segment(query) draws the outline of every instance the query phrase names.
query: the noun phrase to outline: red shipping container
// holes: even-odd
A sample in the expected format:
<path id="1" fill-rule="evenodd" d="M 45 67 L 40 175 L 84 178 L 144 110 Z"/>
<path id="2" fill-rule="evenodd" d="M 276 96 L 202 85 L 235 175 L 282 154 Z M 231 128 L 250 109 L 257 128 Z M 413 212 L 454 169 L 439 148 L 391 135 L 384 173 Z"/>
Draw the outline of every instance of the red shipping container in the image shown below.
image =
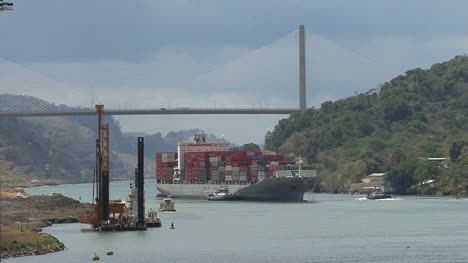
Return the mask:
<path id="1" fill-rule="evenodd" d="M 203 152 L 189 152 L 184 154 L 184 159 L 187 160 L 192 160 L 196 159 L 201 160 L 206 160 L 207 158 L 207 154 Z"/>
<path id="2" fill-rule="evenodd" d="M 219 159 L 223 159 L 225 155 L 225 152 L 208 152 L 208 157 L 218 157 Z"/>

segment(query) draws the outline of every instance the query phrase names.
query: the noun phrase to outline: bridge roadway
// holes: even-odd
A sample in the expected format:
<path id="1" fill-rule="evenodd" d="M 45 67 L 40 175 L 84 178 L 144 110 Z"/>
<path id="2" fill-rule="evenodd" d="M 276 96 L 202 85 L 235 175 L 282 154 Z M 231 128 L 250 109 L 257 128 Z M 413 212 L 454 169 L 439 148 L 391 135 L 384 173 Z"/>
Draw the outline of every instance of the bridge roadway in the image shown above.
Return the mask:
<path id="1" fill-rule="evenodd" d="M 104 115 L 198 115 L 203 115 L 230 114 L 234 115 L 241 114 L 290 114 L 303 111 L 299 109 L 291 109 L 286 108 L 282 109 L 251 109 L 247 108 L 231 109 L 192 109 L 182 109 L 178 108 L 174 109 L 167 109 L 162 108 L 158 109 L 124 109 L 120 110 L 112 109 L 104 109 Z M 57 116 L 74 116 L 95 115 L 96 111 L 93 109 L 83 109 L 81 110 L 60 111 L 40 112 L 0 112 L 0 117 L 34 117 Z"/>

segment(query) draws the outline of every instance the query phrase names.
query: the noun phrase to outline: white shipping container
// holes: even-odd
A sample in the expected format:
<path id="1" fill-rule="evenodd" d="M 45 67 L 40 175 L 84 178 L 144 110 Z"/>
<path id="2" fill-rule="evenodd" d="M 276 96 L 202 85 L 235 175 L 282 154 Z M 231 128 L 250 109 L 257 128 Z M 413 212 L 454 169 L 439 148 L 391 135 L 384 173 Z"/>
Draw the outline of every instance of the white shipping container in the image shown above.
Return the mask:
<path id="1" fill-rule="evenodd" d="M 209 157 L 209 161 L 212 162 L 217 162 L 218 161 L 218 157 Z"/>
<path id="2" fill-rule="evenodd" d="M 232 176 L 230 176 L 226 175 L 225 178 L 226 181 L 232 181 Z"/>
<path id="3" fill-rule="evenodd" d="M 225 168 L 226 171 L 231 171 L 232 170 L 232 166 L 230 165 L 226 165 Z"/>
<path id="4" fill-rule="evenodd" d="M 232 167 L 232 171 L 235 172 L 237 172 L 241 169 L 238 167 Z"/>
<path id="5" fill-rule="evenodd" d="M 247 179 L 245 175 L 241 175 L 243 176 L 239 176 L 239 180 L 242 181 L 246 181 Z"/>

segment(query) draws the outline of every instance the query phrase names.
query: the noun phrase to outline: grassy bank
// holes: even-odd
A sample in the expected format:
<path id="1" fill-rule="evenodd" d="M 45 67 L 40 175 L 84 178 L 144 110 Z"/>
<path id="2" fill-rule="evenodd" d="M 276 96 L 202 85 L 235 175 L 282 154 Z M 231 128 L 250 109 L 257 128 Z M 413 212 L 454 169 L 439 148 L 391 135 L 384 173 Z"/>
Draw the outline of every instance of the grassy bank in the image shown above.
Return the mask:
<path id="1" fill-rule="evenodd" d="M 21 230 L 14 227 L 6 227 L 1 229 L 1 243 L 0 241 L 1 258 L 6 258 L 23 256 L 36 255 L 40 255 L 60 251 L 65 248 L 64 244 L 62 243 L 56 238 L 50 235 L 42 233 L 38 233 L 34 231 L 30 230 Z"/>
<path id="2" fill-rule="evenodd" d="M 5 176 L 1 176 L 0 199 L 0 240 L 1 258 L 5 258 L 32 255 L 39 255 L 63 250 L 65 246 L 58 240 L 54 237 L 40 232 L 42 228 L 53 223 L 74 223 L 79 221 L 79 218 L 85 211 L 90 209 L 90 204 L 83 204 L 76 200 L 61 195 L 45 196 L 28 196 L 23 192 L 22 187 L 34 186 L 37 182 L 25 179 L 13 178 Z M 22 196 L 17 196 L 18 191 Z"/>

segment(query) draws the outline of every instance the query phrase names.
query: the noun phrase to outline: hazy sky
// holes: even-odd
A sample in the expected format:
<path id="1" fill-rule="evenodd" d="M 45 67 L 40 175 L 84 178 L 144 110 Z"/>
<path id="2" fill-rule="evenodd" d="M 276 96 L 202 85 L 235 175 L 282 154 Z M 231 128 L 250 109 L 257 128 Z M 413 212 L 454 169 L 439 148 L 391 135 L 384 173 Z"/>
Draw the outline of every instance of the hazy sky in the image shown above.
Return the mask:
<path id="1" fill-rule="evenodd" d="M 89 106 L 99 101 L 113 108 L 169 107 L 294 107 L 298 104 L 297 36 L 294 32 L 300 24 L 305 24 L 307 32 L 307 58 L 308 106 L 319 106 L 324 100 L 334 100 L 368 90 L 410 69 L 448 60 L 459 54 L 468 53 L 468 1 L 413 0 L 305 1 L 162 1 L 151 0 L 117 1 L 102 0 L 89 2 L 56 0 L 42 1 L 10 1 L 15 4 L 14 11 L 0 13 L 0 93 L 20 93 L 38 96 L 51 102 Z M 273 129 L 278 120 L 288 116 L 166 116 L 118 117 L 125 131 L 164 132 L 183 129 L 198 128 L 220 135 L 238 143 L 255 142 L 262 143 L 265 132 Z"/>

